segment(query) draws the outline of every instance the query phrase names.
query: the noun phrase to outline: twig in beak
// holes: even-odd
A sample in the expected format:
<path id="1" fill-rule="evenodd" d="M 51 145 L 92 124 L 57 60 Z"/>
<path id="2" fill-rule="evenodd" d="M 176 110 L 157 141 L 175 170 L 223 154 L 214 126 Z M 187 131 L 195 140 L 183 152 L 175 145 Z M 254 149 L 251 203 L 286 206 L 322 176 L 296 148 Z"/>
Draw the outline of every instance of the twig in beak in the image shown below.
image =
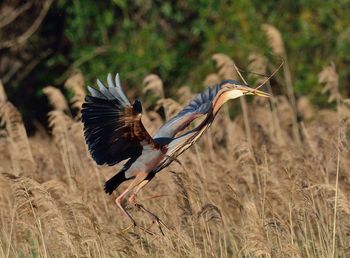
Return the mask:
<path id="1" fill-rule="evenodd" d="M 238 68 L 234 62 L 233 61 L 233 65 L 237 73 L 245 85 L 248 85 L 244 78 L 241 74 Z"/>
<path id="2" fill-rule="evenodd" d="M 282 61 L 278 68 L 267 78 L 259 85 L 255 88 L 256 90 L 260 88 L 261 87 L 276 74 L 283 65 L 284 64 L 284 60 L 283 57 L 279 57 L 283 60 Z"/>

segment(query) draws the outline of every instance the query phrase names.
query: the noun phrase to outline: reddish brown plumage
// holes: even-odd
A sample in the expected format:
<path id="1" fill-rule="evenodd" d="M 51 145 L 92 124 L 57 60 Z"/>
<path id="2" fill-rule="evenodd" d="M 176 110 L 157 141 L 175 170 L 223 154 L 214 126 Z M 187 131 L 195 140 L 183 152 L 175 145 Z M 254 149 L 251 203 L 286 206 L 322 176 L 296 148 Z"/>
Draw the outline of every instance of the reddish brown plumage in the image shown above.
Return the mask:
<path id="1" fill-rule="evenodd" d="M 133 142 L 143 142 L 143 141 L 157 149 L 159 148 L 159 146 L 153 139 L 149 134 L 143 125 L 142 121 L 141 120 L 142 115 L 136 111 L 133 107 L 134 106 L 126 106 L 124 109 L 123 113 L 120 117 L 120 122 L 124 125 L 122 125 L 125 129 L 124 128 L 122 136 L 126 141 Z"/>

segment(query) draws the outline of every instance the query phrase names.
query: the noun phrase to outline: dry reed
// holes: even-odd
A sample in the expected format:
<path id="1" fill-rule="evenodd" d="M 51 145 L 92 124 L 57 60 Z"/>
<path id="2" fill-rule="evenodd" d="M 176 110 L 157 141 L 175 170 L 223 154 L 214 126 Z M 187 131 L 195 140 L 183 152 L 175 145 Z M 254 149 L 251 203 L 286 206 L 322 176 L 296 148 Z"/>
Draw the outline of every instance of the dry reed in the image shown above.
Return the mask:
<path id="1" fill-rule="evenodd" d="M 268 24 L 262 25 L 262 30 L 265 32 L 268 39 L 268 43 L 272 50 L 274 54 L 283 58 L 284 62 L 283 68 L 284 76 L 286 87 L 286 92 L 291 106 L 293 111 L 292 116 L 292 131 L 294 139 L 297 144 L 300 144 L 300 137 L 299 128 L 297 120 L 297 108 L 296 101 L 293 88 L 292 77 L 289 66 L 287 55 L 285 49 L 283 40 L 282 35 L 277 28 L 272 25 Z"/>
<path id="2" fill-rule="evenodd" d="M 71 105 L 73 109 L 77 110 L 78 117 L 80 114 L 81 107 L 84 101 L 85 96 L 85 92 L 84 87 L 85 87 L 83 75 L 79 72 L 76 72 L 70 76 L 64 84 L 65 88 L 73 92 L 74 95 L 71 100 Z"/>
<path id="3" fill-rule="evenodd" d="M 82 85 L 68 80 L 66 84 L 76 95 L 70 107 L 58 102 L 50 95 L 58 93 L 50 88 L 48 95 L 54 109 L 49 115 L 51 135 L 42 130 L 28 140 L 20 114 L 4 97 L 0 100 L 2 125 L 6 132 L 0 138 L 0 257 L 243 257 L 350 257 L 350 194 L 349 117 L 349 107 L 340 103 L 337 112 L 330 110 L 313 111 L 312 115 L 308 114 L 309 104 L 301 103 L 299 109 L 305 120 L 301 124 L 302 137 L 300 146 L 296 142 L 292 130 L 294 112 L 288 98 L 281 96 L 276 97 L 274 113 L 269 104 L 255 100 L 251 103 L 247 103 L 248 121 L 251 128 L 251 144 L 247 142 L 244 131 L 245 123 L 241 113 L 232 121 L 225 112 L 220 112 L 209 133 L 210 137 L 204 137 L 191 149 L 180 157 L 181 166 L 176 162 L 162 172 L 140 193 L 139 200 L 144 202 L 146 207 L 155 212 L 171 229 L 165 232 L 165 236 L 158 235 L 152 236 L 133 228 L 123 230 L 130 224 L 115 206 L 114 199 L 127 186 L 123 185 L 111 196 L 105 195 L 102 188 L 104 180 L 117 171 L 119 167 L 97 167 L 91 159 L 83 139 L 81 122 L 69 116 L 64 112 L 82 101 Z M 161 125 L 160 115 L 154 110 L 145 110 L 145 125 L 153 132 Z M 165 109 L 168 117 L 177 112 L 181 105 L 176 102 L 162 97 L 157 104 Z M 224 76 L 234 71 L 232 66 L 224 65 L 225 57 L 219 54 L 219 75 Z M 130 210 L 141 224 L 148 227 L 151 223 L 148 217 L 136 210 Z M 334 89 L 334 75 L 327 69 L 333 80 L 324 74 L 320 76 L 328 89 Z M 346 99 L 336 95 L 335 99 Z M 150 230 L 158 232 L 155 226 Z"/>
<path id="4" fill-rule="evenodd" d="M 148 74 L 143 80 L 143 85 L 145 86 L 143 90 L 144 93 L 151 92 L 156 96 L 162 98 L 164 98 L 164 94 L 163 83 L 159 76 L 155 74 Z"/>
<path id="5" fill-rule="evenodd" d="M 68 104 L 64 96 L 59 89 L 52 86 L 48 86 L 43 89 L 43 93 L 47 96 L 51 105 L 55 110 L 59 110 L 65 112 L 67 112 L 69 109 Z"/>

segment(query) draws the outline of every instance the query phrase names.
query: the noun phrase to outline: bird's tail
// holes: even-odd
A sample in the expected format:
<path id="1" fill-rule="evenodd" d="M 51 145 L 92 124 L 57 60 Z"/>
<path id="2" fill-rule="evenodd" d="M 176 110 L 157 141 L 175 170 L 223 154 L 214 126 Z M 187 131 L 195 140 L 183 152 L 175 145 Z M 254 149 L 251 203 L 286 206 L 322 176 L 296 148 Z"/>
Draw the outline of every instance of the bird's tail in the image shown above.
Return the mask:
<path id="1" fill-rule="evenodd" d="M 112 193 L 119 185 L 125 181 L 126 181 L 132 178 L 127 178 L 125 177 L 125 173 L 123 170 L 119 172 L 107 181 L 104 186 L 104 191 L 108 194 L 112 194 Z"/>

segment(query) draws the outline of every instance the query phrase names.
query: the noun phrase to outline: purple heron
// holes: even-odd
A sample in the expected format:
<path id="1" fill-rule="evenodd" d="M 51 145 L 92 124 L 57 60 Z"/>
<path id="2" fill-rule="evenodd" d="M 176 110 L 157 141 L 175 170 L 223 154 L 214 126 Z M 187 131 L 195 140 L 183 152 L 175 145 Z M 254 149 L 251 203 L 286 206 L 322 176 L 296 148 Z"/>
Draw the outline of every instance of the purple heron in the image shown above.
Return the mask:
<path id="1" fill-rule="evenodd" d="M 131 104 L 122 89 L 118 73 L 114 80 L 109 73 L 107 80 L 107 88 L 101 81 L 97 80 L 98 90 L 88 86 L 91 96 L 86 96 L 82 109 L 82 121 L 84 125 L 84 131 L 85 139 L 92 157 L 98 165 L 106 164 L 112 166 L 122 161 L 127 160 L 119 172 L 106 182 L 104 188 L 106 193 L 111 194 L 123 181 L 132 180 L 129 186 L 115 200 L 116 204 L 129 219 L 137 226 L 136 222 L 130 214 L 122 205 L 122 200 L 130 193 L 129 202 L 133 204 L 150 215 L 153 221 L 159 224 L 160 219 L 136 202 L 136 195 L 145 185 L 151 181 L 156 174 L 169 165 L 181 154 L 190 147 L 208 128 L 212 123 L 216 115 L 225 102 L 231 99 L 235 99 L 245 95 L 254 95 L 269 97 L 267 93 L 243 85 L 233 80 L 226 80 L 212 88 L 208 88 L 198 95 L 174 117 L 161 126 L 153 137 L 147 132 L 141 120 L 142 112 L 142 106 L 140 101 L 136 100 Z M 203 116 L 203 121 L 196 127 L 183 132 L 194 120 Z"/>

